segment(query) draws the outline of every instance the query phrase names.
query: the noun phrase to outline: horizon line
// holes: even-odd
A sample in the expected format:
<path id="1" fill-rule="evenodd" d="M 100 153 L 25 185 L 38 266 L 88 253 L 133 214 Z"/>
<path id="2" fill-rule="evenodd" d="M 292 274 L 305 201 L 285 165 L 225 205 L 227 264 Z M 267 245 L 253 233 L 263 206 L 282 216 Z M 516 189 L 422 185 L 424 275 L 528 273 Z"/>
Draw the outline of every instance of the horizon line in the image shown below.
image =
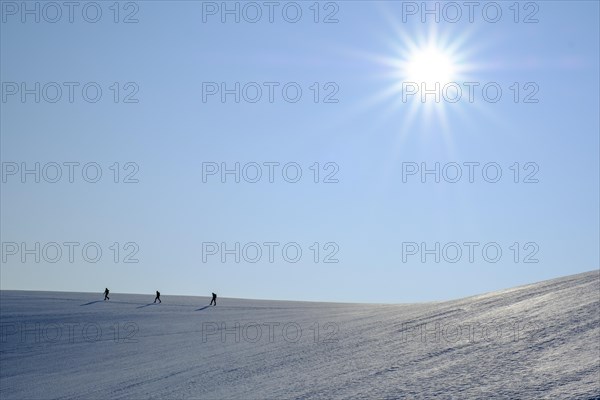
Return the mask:
<path id="1" fill-rule="evenodd" d="M 368 302 L 346 301 L 333 301 L 311 300 L 283 299 L 246 298 L 244 297 L 217 297 L 223 299 L 250 300 L 257 301 L 277 301 L 286 302 L 309 303 L 351 304 L 369 304 L 392 305 L 417 304 L 440 303 L 470 298 L 508 290 L 521 288 L 535 284 L 557 280 L 575 276 L 594 273 L 598 274 L 600 279 L 600 267 L 592 270 L 557 277 L 523 284 L 518 286 L 502 288 L 497 290 L 474 294 L 469 296 L 440 300 L 434 300 L 414 302 L 389 303 L 387 302 Z M 102 291 L 94 292 L 88 292 L 65 290 L 44 290 L 22 289 L 0 289 L 0 293 L 9 291 L 28 292 L 36 292 L 63 293 L 102 294 Z M 161 296 L 172 296 L 187 297 L 210 298 L 210 296 L 179 294 L 161 294 Z M 111 292 L 111 294 L 117 294 L 150 296 L 154 293 Z"/>

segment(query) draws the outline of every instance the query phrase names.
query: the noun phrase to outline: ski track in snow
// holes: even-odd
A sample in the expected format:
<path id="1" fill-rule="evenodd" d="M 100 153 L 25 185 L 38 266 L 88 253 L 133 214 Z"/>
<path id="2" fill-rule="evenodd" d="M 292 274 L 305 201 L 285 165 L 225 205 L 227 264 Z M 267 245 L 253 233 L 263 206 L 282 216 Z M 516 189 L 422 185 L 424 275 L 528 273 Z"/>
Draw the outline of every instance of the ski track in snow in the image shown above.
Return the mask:
<path id="1" fill-rule="evenodd" d="M 206 307 L 211 298 L 162 295 L 162 304 L 151 304 L 152 296 L 111 293 L 111 301 L 103 302 L 101 294 L 10 291 L 0 291 L 0 399 L 13 399 L 325 399 L 340 398 L 367 399 L 600 399 L 600 278 L 596 271 L 447 302 L 397 305 L 374 305 L 252 300 L 219 298 L 217 307 Z M 103 330 L 96 339 L 96 326 Z M 262 335 L 257 338 L 257 328 L 259 324 Z M 298 326 L 302 334 L 296 339 Z"/>

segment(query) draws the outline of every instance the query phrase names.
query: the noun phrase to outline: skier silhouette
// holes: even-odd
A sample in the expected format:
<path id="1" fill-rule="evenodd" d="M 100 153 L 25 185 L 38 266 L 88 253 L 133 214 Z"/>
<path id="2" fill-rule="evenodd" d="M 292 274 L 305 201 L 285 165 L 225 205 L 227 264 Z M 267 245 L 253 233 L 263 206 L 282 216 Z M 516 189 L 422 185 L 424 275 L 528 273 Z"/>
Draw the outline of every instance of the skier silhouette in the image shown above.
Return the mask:
<path id="1" fill-rule="evenodd" d="M 160 292 L 158 291 L 156 291 L 156 297 L 154 301 L 155 304 L 158 299 L 159 303 L 161 303 L 160 296 Z"/>
<path id="2" fill-rule="evenodd" d="M 108 288 L 105 288 L 104 294 L 105 298 L 104 296 L 104 301 L 109 300 L 110 300 L 109 296 L 108 298 L 109 290 Z"/>
<path id="3" fill-rule="evenodd" d="M 217 294 L 213 293 L 212 294 L 212 299 L 209 305 L 213 305 L 213 302 L 215 307 L 216 305 Z"/>

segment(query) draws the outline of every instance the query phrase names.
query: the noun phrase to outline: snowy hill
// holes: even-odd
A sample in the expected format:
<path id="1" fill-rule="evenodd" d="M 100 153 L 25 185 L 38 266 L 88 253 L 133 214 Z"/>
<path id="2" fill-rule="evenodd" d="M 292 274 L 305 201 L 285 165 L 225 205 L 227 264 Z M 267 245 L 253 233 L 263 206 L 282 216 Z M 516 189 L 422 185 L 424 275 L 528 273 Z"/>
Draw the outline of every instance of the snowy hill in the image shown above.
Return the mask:
<path id="1" fill-rule="evenodd" d="M 103 302 L 101 293 L 71 293 L 6 291 L 0 292 L 0 398 L 4 400 L 62 398 L 145 399 L 224 398 L 253 399 L 273 398 L 474 399 L 496 398 L 515 399 L 600 399 L 600 276 L 596 271 L 448 302 L 400 305 L 374 305 L 219 299 L 217 307 L 208 307 L 209 297 L 162 296 L 162 304 L 152 305 L 153 296 L 111 293 L 111 301 Z"/>

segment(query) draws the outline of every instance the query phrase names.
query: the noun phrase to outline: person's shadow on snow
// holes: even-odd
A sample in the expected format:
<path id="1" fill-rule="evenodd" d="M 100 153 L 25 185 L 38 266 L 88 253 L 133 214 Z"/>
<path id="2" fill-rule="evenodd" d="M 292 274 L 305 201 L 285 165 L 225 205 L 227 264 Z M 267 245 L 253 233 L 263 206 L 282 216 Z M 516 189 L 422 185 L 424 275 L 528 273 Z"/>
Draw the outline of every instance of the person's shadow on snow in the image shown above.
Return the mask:
<path id="1" fill-rule="evenodd" d="M 104 301 L 102 300 L 97 300 L 99 301 L 94 301 L 87 303 L 79 305 L 82 306 L 86 306 L 91 305 L 96 303 L 100 303 Z"/>
<path id="2" fill-rule="evenodd" d="M 155 303 L 148 303 L 148 304 L 137 307 L 136 308 L 138 309 L 143 308 L 154 305 L 158 305 Z"/>
<path id="3" fill-rule="evenodd" d="M 208 305 L 206 306 L 205 306 L 201 308 L 194 310 L 196 311 L 200 311 L 210 307 L 212 307 Z"/>

